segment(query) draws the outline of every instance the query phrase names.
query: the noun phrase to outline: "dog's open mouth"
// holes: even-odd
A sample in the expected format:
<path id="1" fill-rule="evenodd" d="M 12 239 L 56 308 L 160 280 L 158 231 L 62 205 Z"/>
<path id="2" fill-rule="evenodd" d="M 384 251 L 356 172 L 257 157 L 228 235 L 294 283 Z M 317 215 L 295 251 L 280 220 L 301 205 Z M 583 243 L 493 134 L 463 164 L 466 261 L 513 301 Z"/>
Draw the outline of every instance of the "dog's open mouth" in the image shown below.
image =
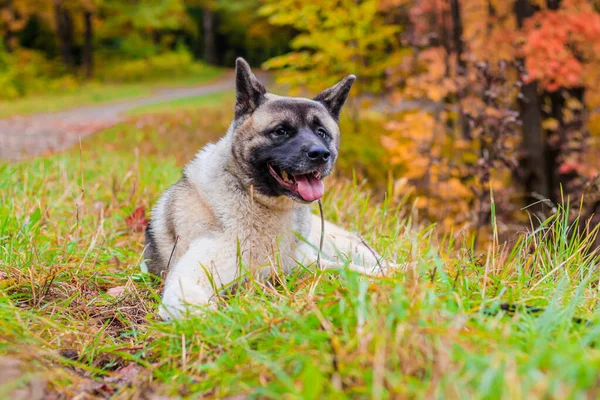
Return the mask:
<path id="1" fill-rule="evenodd" d="M 311 202 L 320 199 L 324 194 L 324 185 L 321 174 L 318 172 L 313 172 L 305 174 L 291 174 L 270 164 L 268 164 L 269 171 L 279 184 L 288 190 L 293 194 L 308 202 Z"/>

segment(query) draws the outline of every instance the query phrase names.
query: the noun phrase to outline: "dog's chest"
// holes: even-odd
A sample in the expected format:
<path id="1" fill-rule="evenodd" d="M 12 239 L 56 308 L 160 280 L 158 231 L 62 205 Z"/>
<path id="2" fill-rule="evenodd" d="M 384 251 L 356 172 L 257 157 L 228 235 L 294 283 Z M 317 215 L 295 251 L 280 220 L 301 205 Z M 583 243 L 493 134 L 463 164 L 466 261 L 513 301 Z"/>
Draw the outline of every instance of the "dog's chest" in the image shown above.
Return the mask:
<path id="1" fill-rule="evenodd" d="M 228 227 L 228 235 L 239 244 L 239 250 L 245 265 L 260 267 L 282 263 L 284 268 L 291 267 L 290 263 L 301 240 L 300 237 L 307 238 L 310 231 L 310 211 L 301 209 L 296 209 L 284 212 L 273 211 L 251 212 L 244 214 Z"/>

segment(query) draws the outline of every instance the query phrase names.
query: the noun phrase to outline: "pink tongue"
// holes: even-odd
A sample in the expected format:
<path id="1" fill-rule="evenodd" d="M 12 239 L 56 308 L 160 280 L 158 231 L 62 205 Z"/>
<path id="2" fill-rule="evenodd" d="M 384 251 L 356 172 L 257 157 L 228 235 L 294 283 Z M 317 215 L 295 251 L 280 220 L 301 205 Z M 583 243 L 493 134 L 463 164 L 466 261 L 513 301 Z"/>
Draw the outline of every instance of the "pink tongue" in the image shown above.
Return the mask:
<path id="1" fill-rule="evenodd" d="M 324 193 L 324 185 L 322 180 L 316 177 L 312 174 L 306 174 L 302 175 L 294 175 L 297 185 L 298 192 L 302 198 L 306 201 L 314 201 L 321 198 Z"/>

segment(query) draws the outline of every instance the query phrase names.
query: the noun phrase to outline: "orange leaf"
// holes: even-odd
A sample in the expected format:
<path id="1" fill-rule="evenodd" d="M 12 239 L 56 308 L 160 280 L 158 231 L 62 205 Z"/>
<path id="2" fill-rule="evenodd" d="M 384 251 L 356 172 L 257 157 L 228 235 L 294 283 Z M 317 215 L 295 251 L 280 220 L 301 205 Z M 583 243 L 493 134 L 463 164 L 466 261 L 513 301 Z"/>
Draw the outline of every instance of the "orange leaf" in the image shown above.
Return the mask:
<path id="1" fill-rule="evenodd" d="M 558 169 L 558 172 L 563 175 L 571 173 L 576 172 L 578 171 L 579 167 L 576 163 L 567 161 L 560 165 Z"/>
<path id="2" fill-rule="evenodd" d="M 150 221 L 145 217 L 145 206 L 142 205 L 134 210 L 133 213 L 126 218 L 126 222 L 129 228 L 136 232 L 140 232 L 144 231 Z"/>

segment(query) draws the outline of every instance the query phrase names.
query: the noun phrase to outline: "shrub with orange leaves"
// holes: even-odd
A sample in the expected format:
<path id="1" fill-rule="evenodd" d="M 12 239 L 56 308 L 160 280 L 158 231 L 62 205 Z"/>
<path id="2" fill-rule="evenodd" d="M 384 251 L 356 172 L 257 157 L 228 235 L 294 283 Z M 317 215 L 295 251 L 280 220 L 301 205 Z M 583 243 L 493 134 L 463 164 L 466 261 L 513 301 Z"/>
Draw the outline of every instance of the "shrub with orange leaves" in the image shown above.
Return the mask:
<path id="1" fill-rule="evenodd" d="M 548 91 L 555 91 L 562 87 L 571 88 L 585 85 L 586 69 L 597 69 L 600 51 L 600 16 L 590 1 L 578 0 L 563 0 L 558 10 L 543 10 L 536 13 L 526 21 L 525 30 L 525 42 L 522 49 L 522 55 L 526 58 L 527 81 L 538 80 Z"/>

